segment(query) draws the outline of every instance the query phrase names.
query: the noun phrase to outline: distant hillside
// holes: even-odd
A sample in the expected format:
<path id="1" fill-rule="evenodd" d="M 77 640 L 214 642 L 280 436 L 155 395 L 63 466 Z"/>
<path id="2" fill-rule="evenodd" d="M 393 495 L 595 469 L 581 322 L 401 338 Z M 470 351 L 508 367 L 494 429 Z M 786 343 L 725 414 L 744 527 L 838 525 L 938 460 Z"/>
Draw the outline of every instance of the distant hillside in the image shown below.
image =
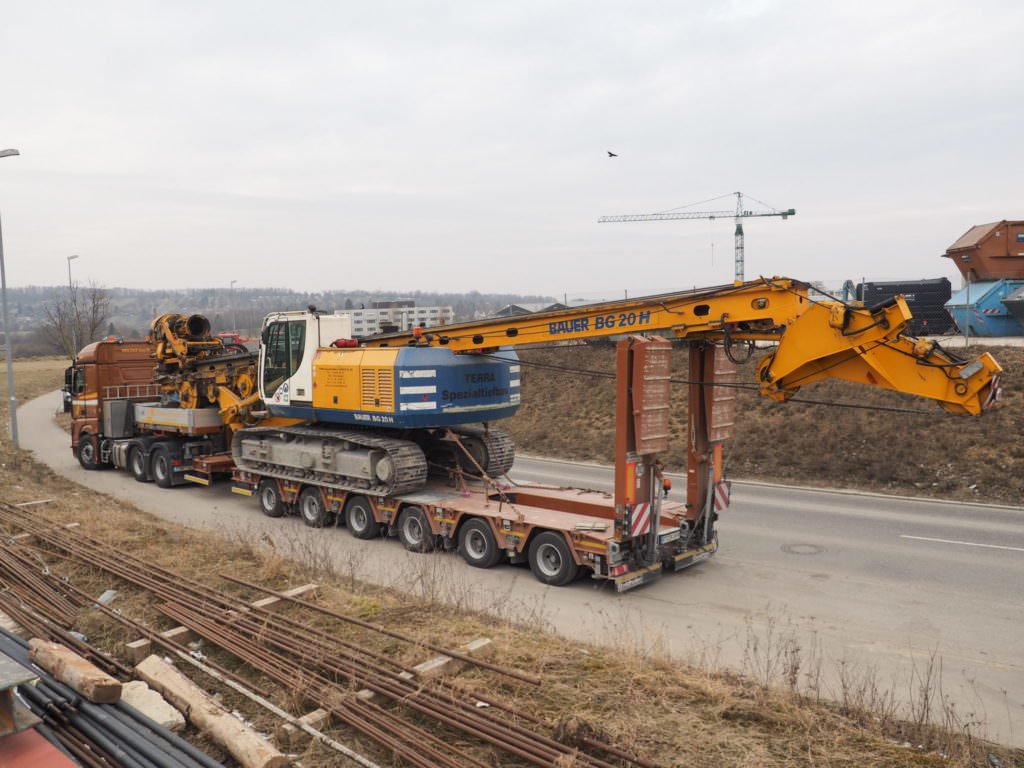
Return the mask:
<path id="1" fill-rule="evenodd" d="M 359 290 L 328 290 L 320 292 L 300 292 L 275 288 L 202 288 L 175 290 L 141 290 L 121 288 L 106 288 L 113 308 L 110 324 L 102 331 L 130 338 L 146 336 L 151 319 L 168 311 L 184 314 L 200 313 L 208 317 L 215 331 L 236 329 L 255 335 L 264 316 L 273 311 L 300 310 L 312 305 L 328 311 L 369 306 L 371 302 L 398 299 L 413 299 L 418 306 L 452 306 L 456 321 L 468 320 L 493 314 L 510 303 L 551 303 L 554 298 L 535 295 L 467 293 L 391 292 Z M 35 332 L 44 320 L 46 306 L 53 306 L 67 296 L 67 286 L 32 286 L 7 289 L 13 329 L 17 331 L 15 350 L 18 355 L 52 354 L 57 351 L 42 343 Z"/>
<path id="2" fill-rule="evenodd" d="M 1021 373 L 1024 351 L 1018 348 L 988 348 L 1004 368 L 1004 398 L 995 410 L 978 417 L 951 415 L 932 402 L 878 389 L 831 381 L 801 389 L 801 398 L 856 405 L 852 408 L 796 403 L 778 404 L 747 390 L 738 392 L 736 434 L 726 455 L 730 477 L 843 488 L 857 488 L 903 494 L 1015 504 L 1024 503 L 1024 444 L 1021 440 L 1024 409 Z M 516 441 L 517 452 L 609 463 L 613 460 L 614 420 L 614 380 L 541 366 L 603 372 L 614 371 L 614 349 L 609 345 L 523 351 L 522 406 L 517 416 L 503 424 Z M 670 469 L 681 470 L 685 461 L 686 387 L 679 383 L 674 389 L 670 452 L 666 462 Z M 682 383 L 687 377 L 685 349 L 676 352 L 673 377 Z M 756 364 L 752 362 L 740 368 L 742 380 L 752 382 Z M 910 414 L 870 409 L 884 407 L 910 408 L 921 412 Z"/>

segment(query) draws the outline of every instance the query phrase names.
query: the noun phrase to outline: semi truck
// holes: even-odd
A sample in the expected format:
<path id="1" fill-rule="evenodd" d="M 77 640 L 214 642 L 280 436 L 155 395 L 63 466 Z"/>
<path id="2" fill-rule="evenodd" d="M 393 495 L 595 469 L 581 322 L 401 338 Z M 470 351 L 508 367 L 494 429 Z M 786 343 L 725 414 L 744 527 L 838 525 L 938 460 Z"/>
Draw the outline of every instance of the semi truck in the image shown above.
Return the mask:
<path id="1" fill-rule="evenodd" d="M 762 395 L 784 401 L 815 380 L 839 378 L 930 398 L 952 413 L 981 414 L 998 398 L 1000 365 L 986 352 L 971 361 L 904 333 L 911 315 L 901 296 L 875 306 L 808 299 L 808 285 L 785 277 L 761 280 L 534 314 L 352 339 L 346 318 L 310 310 L 269 314 L 263 323 L 258 354 L 226 346 L 211 336 L 204 317 L 165 315 L 154 322 L 149 344 L 99 342 L 83 349 L 68 374 L 73 390 L 72 448 L 86 470 L 111 465 L 129 470 L 137 480 L 169 486 L 230 476 L 233 492 L 257 498 L 263 513 L 275 518 L 294 511 L 310 526 L 343 525 L 358 539 L 395 535 L 409 551 L 456 550 L 470 566 L 486 568 L 505 560 L 527 562 L 539 581 L 563 586 L 582 574 L 609 580 L 622 592 L 708 558 L 717 550 L 717 517 L 728 506 L 729 484 L 723 469 L 723 445 L 731 435 L 735 363 L 765 341 L 773 346 L 756 367 L 755 381 Z M 513 415 L 519 404 L 522 369 L 515 347 L 616 337 L 615 493 L 509 484 L 502 480 L 514 462 L 512 443 L 493 423 Z M 660 457 L 667 453 L 671 354 L 681 344 L 689 349 L 687 484 L 683 501 L 671 500 Z M 124 389 L 127 381 L 143 381 L 148 368 L 150 390 Z"/>

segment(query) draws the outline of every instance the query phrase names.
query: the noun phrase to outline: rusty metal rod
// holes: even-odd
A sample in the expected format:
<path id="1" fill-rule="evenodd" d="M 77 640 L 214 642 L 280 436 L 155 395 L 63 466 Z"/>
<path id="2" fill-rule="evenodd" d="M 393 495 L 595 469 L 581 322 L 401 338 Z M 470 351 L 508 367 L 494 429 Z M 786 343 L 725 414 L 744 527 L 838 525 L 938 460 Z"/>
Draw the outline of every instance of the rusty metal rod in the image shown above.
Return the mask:
<path id="1" fill-rule="evenodd" d="M 203 585 L 184 579 L 178 574 L 144 563 L 134 558 L 125 558 L 123 553 L 120 557 L 121 562 L 103 562 L 104 569 L 116 572 L 134 583 L 145 582 L 139 585 L 152 591 L 164 593 L 164 597 L 182 596 L 182 583 L 188 586 L 183 593 L 193 592 L 193 597 L 211 598 L 220 605 L 229 605 L 231 600 Z M 236 582 L 253 589 L 275 595 L 280 599 L 291 601 L 342 620 L 425 647 L 431 648 L 440 653 L 486 668 L 492 668 L 496 671 L 529 682 L 539 684 L 539 680 L 506 670 L 432 644 L 423 643 L 390 631 L 378 625 L 374 625 L 324 609 L 319 606 L 228 576 L 227 580 Z M 105 547 L 97 542 L 91 541 L 86 537 L 76 537 L 80 543 L 84 540 L 86 546 L 73 546 L 53 535 L 52 531 L 41 531 L 47 539 L 59 539 L 48 543 L 63 549 L 74 552 L 80 557 L 96 557 Z M 588 739 L 592 744 L 592 748 L 600 749 L 640 765 L 649 764 L 643 760 L 603 743 Z M 497 725 L 507 728 L 507 725 L 493 719 L 488 712 L 486 718 L 474 717 L 469 719 L 486 728 Z M 124 563 L 125 559 L 132 560 L 138 565 L 146 567 L 146 579 L 139 578 L 137 570 L 132 573 L 132 569 L 125 568 Z M 346 643 L 351 651 L 366 654 L 367 650 Z M 561 749 L 566 749 L 566 745 L 550 740 Z M 541 734 L 529 733 L 531 738 L 535 739 Z M 471 692 L 467 694 L 479 700 L 484 700 L 479 696 L 474 696 Z M 240 610 L 250 611 L 252 607 L 246 606 Z M 515 711 L 507 705 L 499 708 Z M 447 703 L 456 703 L 452 697 Z M 526 719 L 537 720 L 527 715 Z M 334 644 L 344 641 L 333 640 Z"/>
<path id="2" fill-rule="evenodd" d="M 160 608 L 167 614 L 283 684 L 291 686 L 345 723 L 365 733 L 414 764 L 424 766 L 445 765 L 454 768 L 466 764 L 447 759 L 447 755 L 424 747 L 434 737 L 411 723 L 403 723 L 406 734 L 415 738 L 415 745 L 396 740 L 386 729 L 394 725 L 394 716 L 380 717 L 370 711 L 357 712 L 361 702 L 344 689 L 339 688 L 327 679 L 305 670 L 298 671 L 284 663 L 267 649 L 252 641 L 230 635 L 224 626 L 201 618 L 196 619 L 184 607 L 167 605 Z M 449 745 L 441 743 L 445 749 L 456 752 L 462 760 L 478 764 L 471 757 L 460 753 Z M 339 706 L 346 698 L 351 708 Z"/>
<path id="3" fill-rule="evenodd" d="M 539 765 L 549 765 L 561 756 L 570 755 L 576 757 L 578 763 L 603 768 L 614 768 L 609 764 L 592 757 L 585 761 L 580 761 L 577 750 L 540 734 L 482 716 L 471 708 L 464 707 L 464 702 L 432 698 L 425 690 L 405 680 L 383 680 L 379 677 L 338 663 L 320 663 L 324 668 L 343 675 L 365 687 L 431 717 Z M 204 622 L 194 611 L 181 606 L 161 606 L 160 610 L 203 635 L 215 625 Z M 263 643 L 269 643 L 281 650 L 302 653 L 291 638 L 281 638 L 265 634 L 259 635 L 260 627 L 249 627 Z M 231 629 L 237 632 L 244 621 L 232 624 Z M 457 718 L 450 708 L 451 704 L 460 712 Z M 209 621 L 217 621 L 214 617 L 207 617 Z"/>
<path id="4" fill-rule="evenodd" d="M 172 652 L 190 655 L 189 649 L 185 646 L 162 637 L 158 633 L 142 624 L 127 617 L 120 613 L 101 604 L 97 604 L 97 608 L 108 617 L 134 630 L 144 638 Z M 270 696 L 267 691 L 248 680 L 228 670 L 209 659 L 202 662 L 224 677 L 247 687 L 256 693 L 264 697 Z M 71 584 L 65 584 L 66 587 L 76 593 L 86 594 Z"/>
<path id="5" fill-rule="evenodd" d="M 236 577 L 221 573 L 220 577 L 226 580 L 294 603 L 331 617 L 416 645 L 459 660 L 480 667 L 535 685 L 541 685 L 541 679 L 514 670 L 510 670 L 453 650 L 414 638 L 386 628 L 381 625 L 376 625 L 274 590 L 244 581 Z"/>

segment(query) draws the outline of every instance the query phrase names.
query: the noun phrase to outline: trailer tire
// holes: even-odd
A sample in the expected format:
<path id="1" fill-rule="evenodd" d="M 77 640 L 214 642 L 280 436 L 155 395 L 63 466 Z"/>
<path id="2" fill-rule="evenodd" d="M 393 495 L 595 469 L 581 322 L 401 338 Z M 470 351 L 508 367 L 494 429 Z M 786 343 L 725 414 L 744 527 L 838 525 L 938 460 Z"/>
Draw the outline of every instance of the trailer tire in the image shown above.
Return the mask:
<path id="1" fill-rule="evenodd" d="M 543 583 L 555 586 L 565 586 L 576 578 L 578 569 L 563 535 L 553 531 L 544 531 L 536 536 L 532 541 L 529 548 L 529 565 L 536 578 Z"/>
<path id="2" fill-rule="evenodd" d="M 435 548 L 434 534 L 424 511 L 419 506 L 407 506 L 402 511 L 397 520 L 398 537 L 405 549 L 411 552 L 422 553 L 432 552 Z"/>
<path id="3" fill-rule="evenodd" d="M 143 451 L 140 447 L 133 447 L 129 449 L 127 462 L 129 470 L 137 482 L 151 482 L 152 480 L 148 470 L 146 457 Z"/>
<path id="4" fill-rule="evenodd" d="M 97 437 L 88 432 L 82 432 L 79 436 L 77 451 L 77 458 L 82 468 L 91 471 L 100 469 L 99 448 Z"/>
<path id="5" fill-rule="evenodd" d="M 159 445 L 151 452 L 150 465 L 150 474 L 157 485 L 162 488 L 170 488 L 173 484 L 173 471 L 169 452 L 166 447 Z"/>
<path id="6" fill-rule="evenodd" d="M 321 490 L 314 486 L 307 486 L 301 493 L 298 500 L 299 513 L 303 521 L 308 527 L 321 528 L 333 522 L 333 516 L 328 512 Z"/>
<path id="7" fill-rule="evenodd" d="M 261 509 L 264 514 L 269 517 L 276 518 L 282 517 L 285 512 L 285 507 L 277 483 L 273 479 L 265 478 L 260 481 L 257 493 Z"/>
<path id="8" fill-rule="evenodd" d="M 491 527 L 486 521 L 479 518 L 470 518 L 460 527 L 458 538 L 458 551 L 468 565 L 478 568 L 490 568 L 496 565 L 501 559 L 503 552 L 499 549 Z"/>
<path id="9" fill-rule="evenodd" d="M 380 525 L 376 520 L 370 500 L 363 496 L 352 496 L 345 505 L 345 522 L 351 534 L 358 539 L 368 540 L 377 537 L 380 532 Z"/>

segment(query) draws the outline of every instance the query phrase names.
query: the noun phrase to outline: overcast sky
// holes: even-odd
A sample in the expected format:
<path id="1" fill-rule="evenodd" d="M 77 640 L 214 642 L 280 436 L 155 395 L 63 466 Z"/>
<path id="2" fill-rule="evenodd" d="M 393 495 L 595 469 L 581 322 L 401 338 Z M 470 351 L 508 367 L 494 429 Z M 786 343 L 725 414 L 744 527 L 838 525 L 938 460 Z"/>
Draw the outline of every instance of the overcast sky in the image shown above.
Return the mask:
<path id="1" fill-rule="evenodd" d="M 734 273 L 732 220 L 597 224 L 599 215 L 662 211 L 740 190 L 776 208 L 797 208 L 796 217 L 747 220 L 747 278 L 778 273 L 807 280 L 960 278 L 941 252 L 973 224 L 1024 216 L 1021 176 L 1024 116 L 1024 5 L 1019 0 L 655 2 L 386 2 L 22 2 L 5 2 L 0 33 L 0 143 L 23 154 L 0 160 L 0 207 L 9 285 L 65 284 L 69 254 L 76 280 L 130 288 L 280 285 L 297 289 L 474 290 L 606 297 L 728 282 Z M 729 198 L 694 210 L 733 206 Z"/>

